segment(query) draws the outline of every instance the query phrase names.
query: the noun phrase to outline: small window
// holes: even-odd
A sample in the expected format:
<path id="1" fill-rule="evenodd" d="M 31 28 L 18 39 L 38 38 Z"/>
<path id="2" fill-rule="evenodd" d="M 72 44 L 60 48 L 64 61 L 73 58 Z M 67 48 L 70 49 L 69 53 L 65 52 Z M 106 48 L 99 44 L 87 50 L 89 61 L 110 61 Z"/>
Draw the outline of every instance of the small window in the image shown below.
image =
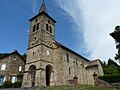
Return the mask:
<path id="1" fill-rule="evenodd" d="M 0 76 L 0 85 L 2 85 L 5 81 L 6 77 L 5 79 L 5 76 Z"/>
<path id="2" fill-rule="evenodd" d="M 13 59 L 16 60 L 16 56 L 14 56 Z"/>
<path id="3" fill-rule="evenodd" d="M 78 61 L 76 57 L 76 65 L 78 65 Z"/>
<path id="4" fill-rule="evenodd" d="M 33 32 L 35 32 L 35 28 L 36 26 L 34 24 L 33 28 Z"/>
<path id="5" fill-rule="evenodd" d="M 14 83 L 17 81 L 17 77 L 16 76 L 12 76 L 11 82 Z"/>
<path id="6" fill-rule="evenodd" d="M 1 66 L 1 70 L 5 70 L 6 68 L 6 64 L 2 64 Z"/>
<path id="7" fill-rule="evenodd" d="M 36 40 L 36 37 L 34 37 L 34 40 Z"/>
<path id="8" fill-rule="evenodd" d="M 70 54 L 66 53 L 66 59 L 69 64 L 69 55 Z"/>
<path id="9" fill-rule="evenodd" d="M 69 76 L 71 73 L 71 68 L 69 66 Z"/>
<path id="10" fill-rule="evenodd" d="M 50 33 L 52 33 L 52 28 L 53 27 L 49 26 L 50 30 Z"/>
<path id="11" fill-rule="evenodd" d="M 37 22 L 39 20 L 37 19 L 34 21 Z"/>
<path id="12" fill-rule="evenodd" d="M 34 51 L 33 54 L 34 56 Z"/>
<path id="13" fill-rule="evenodd" d="M 50 55 L 50 52 L 48 50 L 46 51 L 47 55 Z"/>
<path id="14" fill-rule="evenodd" d="M 50 24 L 50 20 L 48 20 L 49 25 Z"/>
<path id="15" fill-rule="evenodd" d="M 37 30 L 39 29 L 39 23 L 37 23 L 36 31 Z"/>
<path id="16" fill-rule="evenodd" d="M 46 29 L 48 32 L 48 24 L 46 24 Z"/>
<path id="17" fill-rule="evenodd" d="M 19 66 L 19 72 L 23 71 L 22 70 L 22 66 Z"/>

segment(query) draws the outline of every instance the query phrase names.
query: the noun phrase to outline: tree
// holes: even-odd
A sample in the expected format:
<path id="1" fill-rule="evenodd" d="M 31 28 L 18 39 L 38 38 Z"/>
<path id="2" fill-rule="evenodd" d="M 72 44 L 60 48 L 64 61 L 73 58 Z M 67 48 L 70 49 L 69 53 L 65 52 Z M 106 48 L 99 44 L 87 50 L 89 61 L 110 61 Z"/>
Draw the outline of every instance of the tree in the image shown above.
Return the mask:
<path id="1" fill-rule="evenodd" d="M 109 59 L 107 65 L 106 62 L 103 62 L 102 65 L 104 73 L 105 74 L 120 74 L 120 66 L 115 62 L 111 59 Z"/>
<path id="2" fill-rule="evenodd" d="M 118 44 L 117 46 L 116 44 L 116 49 L 118 49 L 118 51 L 115 57 L 115 60 L 118 60 L 120 64 L 120 44 Z"/>
<path id="3" fill-rule="evenodd" d="M 10 53 L 0 53 L 0 58 L 1 58 L 9 54 Z"/>
<path id="4" fill-rule="evenodd" d="M 21 56 L 26 60 L 27 55 L 25 54 L 23 55 Z"/>

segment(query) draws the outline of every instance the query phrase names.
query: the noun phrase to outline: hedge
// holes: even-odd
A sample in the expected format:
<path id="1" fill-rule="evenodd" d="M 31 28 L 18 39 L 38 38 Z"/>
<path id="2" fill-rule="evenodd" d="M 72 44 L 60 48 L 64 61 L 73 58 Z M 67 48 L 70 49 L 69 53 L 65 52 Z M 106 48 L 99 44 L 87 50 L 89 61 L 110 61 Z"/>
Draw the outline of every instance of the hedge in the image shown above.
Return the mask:
<path id="1" fill-rule="evenodd" d="M 120 82 L 120 74 L 116 75 L 112 74 L 107 74 L 109 75 L 99 76 L 99 78 L 109 83 L 116 83 Z"/>
<path id="2" fill-rule="evenodd" d="M 22 82 L 18 81 L 14 83 L 12 83 L 9 81 L 5 81 L 1 86 L 0 84 L 0 89 L 3 88 L 3 89 L 6 88 L 20 88 L 22 84 Z"/>
<path id="3" fill-rule="evenodd" d="M 22 82 L 18 81 L 14 83 L 13 82 L 13 87 L 16 88 L 20 88 L 22 84 Z"/>
<path id="4" fill-rule="evenodd" d="M 12 87 L 12 83 L 10 81 L 6 81 L 2 84 L 1 88 L 11 88 Z"/>
<path id="5" fill-rule="evenodd" d="M 0 85 L 0 90 L 2 87 L 2 85 Z"/>

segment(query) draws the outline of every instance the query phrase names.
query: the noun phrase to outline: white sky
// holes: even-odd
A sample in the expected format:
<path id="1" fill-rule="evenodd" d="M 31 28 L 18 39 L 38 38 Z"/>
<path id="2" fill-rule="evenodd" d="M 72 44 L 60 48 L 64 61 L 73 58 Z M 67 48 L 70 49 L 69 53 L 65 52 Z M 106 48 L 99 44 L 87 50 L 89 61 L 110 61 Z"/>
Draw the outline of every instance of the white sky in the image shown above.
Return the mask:
<path id="1" fill-rule="evenodd" d="M 88 50 L 86 51 L 91 53 L 89 58 L 92 59 L 96 59 L 98 58 L 102 60 L 106 61 L 110 58 L 114 59 L 115 54 L 116 52 L 114 39 L 108 34 L 112 32 L 113 32 L 116 25 L 120 25 L 120 0 L 55 0 L 57 4 L 64 12 L 70 16 L 69 19 L 72 17 L 72 19 L 71 21 L 75 23 L 77 27 L 78 31 L 83 32 L 84 34 L 84 44 L 87 49 Z M 81 22 L 82 22 L 83 28 L 83 30 L 78 29 L 81 27 Z M 78 37 L 80 33 L 77 32 Z M 81 20 L 80 16 L 82 16 L 82 21 Z"/>

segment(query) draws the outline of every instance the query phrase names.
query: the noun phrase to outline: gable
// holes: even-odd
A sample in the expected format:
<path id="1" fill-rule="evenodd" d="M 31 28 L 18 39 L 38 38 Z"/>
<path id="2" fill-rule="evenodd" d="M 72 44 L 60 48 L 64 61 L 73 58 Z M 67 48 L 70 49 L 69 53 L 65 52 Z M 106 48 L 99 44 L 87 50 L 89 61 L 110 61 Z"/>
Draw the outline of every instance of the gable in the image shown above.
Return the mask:
<path id="1" fill-rule="evenodd" d="M 3 55 L 4 56 L 0 58 L 0 60 L 7 60 L 10 59 L 8 60 L 13 59 L 14 61 L 15 57 L 21 58 L 19 59 L 22 60 L 25 64 L 25 59 L 16 51 L 13 52 L 9 54 Z"/>

